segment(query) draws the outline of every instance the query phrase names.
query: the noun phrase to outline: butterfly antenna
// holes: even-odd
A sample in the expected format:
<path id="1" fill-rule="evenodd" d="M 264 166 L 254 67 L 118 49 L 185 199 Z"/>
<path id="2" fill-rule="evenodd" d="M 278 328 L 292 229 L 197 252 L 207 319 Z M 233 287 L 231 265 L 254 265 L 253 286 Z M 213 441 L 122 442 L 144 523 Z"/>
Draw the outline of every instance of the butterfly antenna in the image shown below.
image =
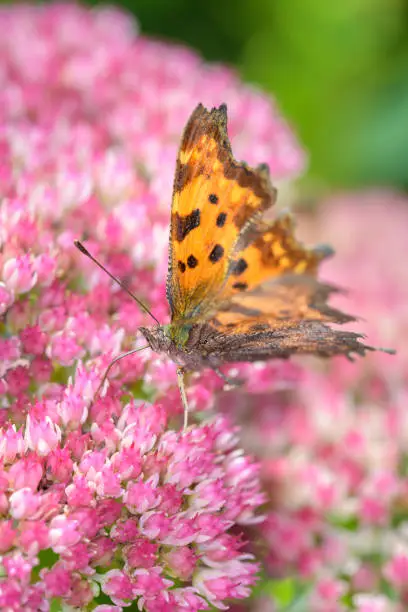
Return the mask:
<path id="1" fill-rule="evenodd" d="M 143 302 L 131 292 L 129 288 L 121 280 L 116 277 L 93 256 L 84 246 L 80 241 L 76 240 L 75 239 L 74 243 L 78 250 L 89 258 L 113 280 L 123 289 L 124 289 L 129 296 L 133 298 L 146 313 L 150 315 L 157 324 L 160 325 L 159 321 Z"/>

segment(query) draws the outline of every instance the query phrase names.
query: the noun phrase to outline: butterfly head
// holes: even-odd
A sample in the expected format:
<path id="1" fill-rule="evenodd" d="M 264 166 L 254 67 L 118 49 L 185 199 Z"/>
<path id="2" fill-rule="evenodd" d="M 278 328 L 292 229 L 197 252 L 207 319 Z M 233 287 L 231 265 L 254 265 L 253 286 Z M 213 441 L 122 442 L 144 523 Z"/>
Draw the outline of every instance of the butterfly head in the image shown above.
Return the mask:
<path id="1" fill-rule="evenodd" d="M 151 348 L 156 352 L 160 352 L 169 353 L 171 349 L 173 343 L 168 333 L 168 326 L 157 325 L 153 327 L 140 327 L 139 329 L 140 331 L 146 339 Z"/>
<path id="2" fill-rule="evenodd" d="M 178 366 L 186 367 L 193 370 L 202 368 L 201 359 L 196 355 L 194 358 L 185 348 L 185 336 L 188 340 L 188 333 L 182 326 L 168 325 L 149 327 L 140 327 L 139 329 L 147 341 L 152 350 L 159 353 L 164 353 L 170 357 Z"/>

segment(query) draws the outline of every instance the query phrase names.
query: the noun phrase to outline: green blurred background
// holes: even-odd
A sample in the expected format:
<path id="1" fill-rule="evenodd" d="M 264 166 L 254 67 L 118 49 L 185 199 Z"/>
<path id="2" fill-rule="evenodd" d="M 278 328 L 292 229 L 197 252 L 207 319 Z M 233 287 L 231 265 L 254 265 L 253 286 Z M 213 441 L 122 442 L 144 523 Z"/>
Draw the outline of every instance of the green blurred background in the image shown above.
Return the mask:
<path id="1" fill-rule="evenodd" d="M 197 50 L 207 59 L 226 62 L 236 67 L 245 80 L 259 85 L 274 94 L 282 111 L 290 120 L 304 145 L 310 153 L 309 180 L 331 186 L 388 185 L 408 189 L 408 0 L 343 0 L 339 1 L 308 0 L 123 0 L 120 4 L 136 15 L 144 33 L 186 43 Z"/>

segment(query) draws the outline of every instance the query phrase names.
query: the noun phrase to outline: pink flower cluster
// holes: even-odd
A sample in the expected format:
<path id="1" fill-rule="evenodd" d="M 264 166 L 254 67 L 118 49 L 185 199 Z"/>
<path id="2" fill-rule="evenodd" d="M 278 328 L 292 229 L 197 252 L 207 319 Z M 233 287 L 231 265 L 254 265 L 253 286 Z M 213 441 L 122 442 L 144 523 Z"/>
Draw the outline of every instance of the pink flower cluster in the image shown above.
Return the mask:
<path id="1" fill-rule="evenodd" d="M 230 129 L 237 155 L 254 162 L 267 161 L 276 177 L 284 178 L 297 173 L 303 165 L 303 154 L 268 98 L 242 85 L 235 74 L 222 66 L 206 66 L 194 52 L 138 36 L 136 24 L 118 10 L 104 8 L 91 11 L 71 4 L 32 5 L 0 6 L 0 461 L 0 609 L 11 611 L 49 610 L 53 599 L 72 608 L 118 611 L 135 601 L 141 611 L 205 610 L 209 604 L 223 609 L 227 600 L 247 598 L 258 568 L 251 554 L 243 550 L 242 526 L 257 522 L 264 497 L 260 491 L 259 466 L 237 450 L 235 432 L 222 417 L 178 433 L 168 420 L 181 412 L 173 365 L 149 352 L 120 362 L 102 399 L 91 404 L 102 374 L 111 357 L 138 344 L 137 327 L 147 318 L 109 279 L 76 251 L 72 241 L 79 237 L 148 304 L 163 323 L 168 315 L 164 292 L 171 190 L 176 154 L 183 125 L 198 102 L 211 106 L 227 101 L 230 115 Z M 197 381 L 190 394 L 197 408 L 209 407 L 213 396 Z"/>
<path id="2" fill-rule="evenodd" d="M 247 597 L 257 569 L 252 556 L 242 551 L 243 540 L 231 531 L 231 526 L 257 523 L 256 510 L 264 500 L 259 486 L 258 467 L 236 449 L 236 436 L 221 418 L 180 433 L 168 429 L 165 407 L 131 402 L 122 409 L 118 399 L 101 400 L 95 410 L 93 426 L 69 428 L 64 422 L 62 414 L 69 414 L 76 418 L 76 406 L 71 411 L 73 395 L 79 404 L 84 388 L 80 381 L 68 386 L 61 402 L 50 400 L 31 405 L 25 428 L 6 425 L 2 433 L 1 448 L 0 503 L 3 519 L 0 524 L 0 552 L 5 574 L 0 583 L 0 608 L 6 610 L 47 610 L 49 601 L 56 597 L 71 606 L 83 609 L 101 594 L 109 596 L 117 611 L 137 600 L 140 609 L 150 611 L 206 609 L 208 602 L 223 609 L 223 599 Z M 36 573 L 38 580 L 33 583 L 32 576 L 44 559 L 47 563 Z"/>

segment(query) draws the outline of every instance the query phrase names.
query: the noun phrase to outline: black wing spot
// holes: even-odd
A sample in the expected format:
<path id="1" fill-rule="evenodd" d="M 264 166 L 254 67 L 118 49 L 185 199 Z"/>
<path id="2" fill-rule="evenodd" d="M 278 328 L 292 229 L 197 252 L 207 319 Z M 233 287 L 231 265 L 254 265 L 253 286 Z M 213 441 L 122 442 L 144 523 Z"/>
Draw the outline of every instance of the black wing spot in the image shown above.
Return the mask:
<path id="1" fill-rule="evenodd" d="M 187 260 L 187 264 L 189 268 L 194 268 L 198 265 L 198 261 L 196 257 L 195 256 L 191 254 L 188 258 Z"/>
<path id="2" fill-rule="evenodd" d="M 233 261 L 231 272 L 233 275 L 238 276 L 242 274 L 247 268 L 248 264 L 244 258 L 241 258 L 234 262 Z"/>
<path id="3" fill-rule="evenodd" d="M 220 244 L 216 244 L 212 250 L 209 256 L 209 260 L 213 263 L 217 262 L 222 258 L 224 253 L 224 249 Z"/>
<path id="4" fill-rule="evenodd" d="M 180 216 L 176 211 L 175 215 L 176 233 L 176 238 L 178 242 L 182 242 L 189 233 L 191 231 L 196 228 L 200 225 L 200 209 L 195 209 L 189 214 L 185 216 Z"/>
<path id="5" fill-rule="evenodd" d="M 218 196 L 215 194 L 210 194 L 208 198 L 209 202 L 213 204 L 217 204 L 219 200 Z"/>
<path id="6" fill-rule="evenodd" d="M 184 273 L 186 269 L 186 265 L 183 261 L 179 260 L 178 263 L 178 268 L 182 274 L 183 273 Z"/>
<path id="7" fill-rule="evenodd" d="M 216 223 L 217 227 L 221 227 L 220 228 L 224 226 L 227 218 L 227 214 L 224 212 L 223 212 L 219 214 L 216 220 Z"/>
<path id="8" fill-rule="evenodd" d="M 232 287 L 235 289 L 242 291 L 246 290 L 248 287 L 247 283 L 241 282 L 237 282 L 232 285 Z"/>

